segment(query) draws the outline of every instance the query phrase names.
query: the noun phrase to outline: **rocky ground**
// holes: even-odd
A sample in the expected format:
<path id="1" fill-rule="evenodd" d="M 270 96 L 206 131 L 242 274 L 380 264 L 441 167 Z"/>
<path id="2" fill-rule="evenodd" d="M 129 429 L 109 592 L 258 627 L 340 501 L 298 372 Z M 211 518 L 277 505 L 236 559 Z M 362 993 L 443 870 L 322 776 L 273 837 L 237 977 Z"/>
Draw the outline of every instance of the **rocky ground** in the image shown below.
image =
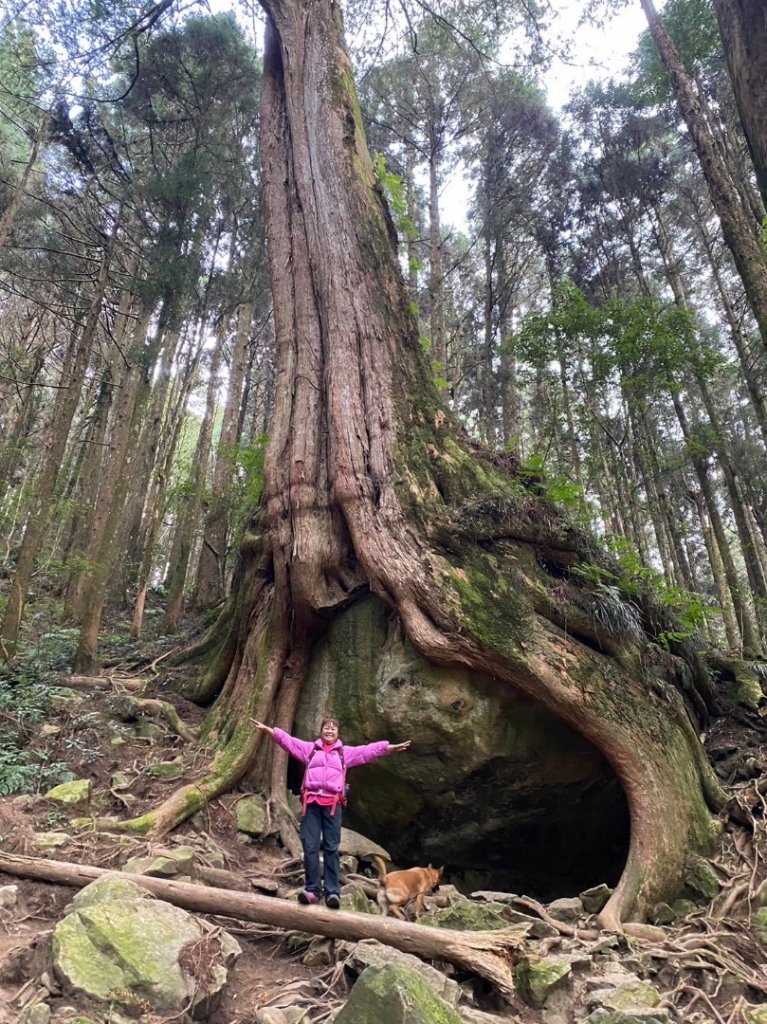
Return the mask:
<path id="1" fill-rule="evenodd" d="M 691 865 L 687 889 L 677 904 L 656 908 L 655 923 L 619 937 L 597 931 L 595 915 L 607 895 L 601 888 L 544 906 L 527 896 L 507 893 L 461 894 L 447 883 L 427 903 L 426 924 L 463 930 L 517 928 L 525 934 L 514 960 L 515 995 L 504 999 L 492 983 L 446 960 L 425 961 L 376 942 L 334 938 L 221 913 L 193 913 L 109 879 L 84 887 L 18 877 L 7 861 L 0 877 L 0 1024 L 86 1024 L 140 1020 L 148 1024 L 189 1020 L 192 1013 L 211 1024 L 370 1024 L 516 1021 L 525 1024 L 658 1024 L 665 1021 L 717 1024 L 767 1024 L 767 891 L 764 854 L 767 745 L 759 714 L 751 712 L 715 723 L 707 738 L 711 757 L 734 799 L 723 821 L 722 852 L 714 862 Z M 0 808 L 0 853 L 119 871 L 124 868 L 179 885 L 200 885 L 213 894 L 254 896 L 292 906 L 301 880 L 300 867 L 281 847 L 263 802 L 245 791 L 228 794 L 160 843 L 109 831 L 109 822 L 134 817 L 156 805 L 180 783 L 204 776 L 208 755 L 193 741 L 203 713 L 173 692 L 174 673 L 161 671 L 165 647 L 121 649 L 99 683 L 69 677 L 38 647 L 38 664 L 28 661 L 0 680 Z M 346 833 L 344 906 L 336 921 L 378 922 L 370 843 Z"/>

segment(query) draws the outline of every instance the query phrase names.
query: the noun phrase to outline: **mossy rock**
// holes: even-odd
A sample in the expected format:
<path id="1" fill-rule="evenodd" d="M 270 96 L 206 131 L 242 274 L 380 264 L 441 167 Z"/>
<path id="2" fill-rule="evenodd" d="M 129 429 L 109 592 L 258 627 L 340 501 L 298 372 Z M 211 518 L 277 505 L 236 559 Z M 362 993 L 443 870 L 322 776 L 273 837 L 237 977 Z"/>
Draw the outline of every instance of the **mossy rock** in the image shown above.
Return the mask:
<path id="1" fill-rule="evenodd" d="M 261 836 L 266 828 L 266 813 L 263 799 L 256 795 L 250 795 L 238 801 L 235 811 L 238 831 L 250 836 Z"/>
<path id="2" fill-rule="evenodd" d="M 90 804 L 93 783 L 89 780 L 74 780 L 69 782 L 62 783 L 49 790 L 45 795 L 46 799 L 67 807 L 76 807 Z"/>
<path id="3" fill-rule="evenodd" d="M 720 885 L 718 876 L 712 866 L 703 857 L 691 857 L 688 862 L 684 885 L 680 896 L 691 900 L 698 904 L 711 902 L 720 892 Z"/>
<path id="4" fill-rule="evenodd" d="M 228 967 L 240 953 L 240 946 L 225 932 L 211 939 L 211 948 L 205 950 L 206 974 L 204 987 L 180 962 L 180 954 L 187 945 L 204 941 L 209 933 L 207 926 L 185 911 L 155 899 L 133 882 L 112 874 L 96 881 L 77 894 L 67 914 L 55 927 L 51 944 L 55 975 L 66 989 L 132 1014 L 139 1012 L 178 1012 L 197 1005 L 207 1007 L 226 981 Z"/>
<path id="5" fill-rule="evenodd" d="M 456 981 L 420 959 L 416 956 L 372 940 L 367 940 L 355 944 L 350 948 L 347 963 L 351 970 L 360 975 L 366 968 L 393 965 L 405 967 L 414 972 L 442 999 L 452 1007 L 456 1007 L 461 997 L 461 989 Z"/>
<path id="6" fill-rule="evenodd" d="M 505 908 L 500 904 L 481 904 L 473 903 L 461 897 L 448 907 L 418 919 L 420 924 L 461 931 L 474 931 L 497 930 L 509 927 L 509 921 L 503 914 Z"/>
<path id="7" fill-rule="evenodd" d="M 631 1014 L 646 1014 L 650 1011 L 655 1011 L 661 1000 L 661 995 L 655 987 L 648 982 L 637 980 L 630 983 L 620 985 L 608 990 L 602 990 L 593 993 L 595 1000 L 598 998 L 603 1008 L 609 1011 Z"/>
<path id="8" fill-rule="evenodd" d="M 118 900 L 131 900 L 140 899 L 153 900 L 154 896 L 138 884 L 126 878 L 117 872 L 110 872 L 94 881 L 75 894 L 66 912 L 77 911 L 103 903 Z"/>
<path id="9" fill-rule="evenodd" d="M 515 973 L 520 993 L 527 1003 L 537 1008 L 542 1008 L 551 992 L 565 983 L 572 970 L 572 965 L 568 960 L 552 957 L 548 957 L 538 961 L 532 960 L 524 961 L 517 966 Z"/>
<path id="10" fill-rule="evenodd" d="M 367 967 L 356 982 L 349 998 L 335 1018 L 335 1024 L 463 1024 L 462 1017 L 443 1000 L 412 970 L 406 967 L 394 965 L 387 965 L 383 967 Z"/>
<path id="11" fill-rule="evenodd" d="M 166 856 L 132 858 L 126 862 L 122 869 L 125 873 L 145 875 L 149 877 L 170 878 L 177 876 L 180 872 L 178 863 L 170 857 Z"/>
<path id="12" fill-rule="evenodd" d="M 344 910 L 367 914 L 377 914 L 378 910 L 360 886 L 350 884 L 342 889 L 341 900 L 341 908 Z"/>
<path id="13" fill-rule="evenodd" d="M 165 781 L 173 781 L 183 777 L 185 770 L 185 766 L 181 763 L 173 761 L 169 762 L 158 762 L 146 766 L 144 770 L 147 775 L 154 779 Z"/>
<path id="14" fill-rule="evenodd" d="M 600 885 L 592 887 L 582 892 L 578 896 L 585 912 L 589 914 L 597 914 L 603 909 L 612 894 L 613 890 L 602 882 Z"/>

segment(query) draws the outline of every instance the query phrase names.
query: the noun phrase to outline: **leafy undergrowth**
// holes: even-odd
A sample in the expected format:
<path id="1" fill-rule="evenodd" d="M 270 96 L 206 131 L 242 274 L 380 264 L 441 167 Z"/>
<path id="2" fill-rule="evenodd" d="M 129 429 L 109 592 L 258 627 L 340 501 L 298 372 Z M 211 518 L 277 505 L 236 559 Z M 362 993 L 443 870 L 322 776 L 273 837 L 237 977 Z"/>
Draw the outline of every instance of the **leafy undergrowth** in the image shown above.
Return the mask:
<path id="1" fill-rule="evenodd" d="M 3 851 L 117 869 L 130 857 L 150 855 L 157 848 L 145 840 L 71 824 L 74 817 L 123 820 L 153 808 L 179 784 L 205 775 L 209 753 L 175 733 L 165 720 L 141 713 L 136 697 L 149 697 L 172 704 L 187 728 L 196 732 L 204 713 L 173 691 L 183 670 L 162 671 L 166 655 L 180 644 L 178 639 L 135 644 L 118 635 L 107 640 L 109 666 L 98 682 L 71 679 L 66 669 L 75 638 L 68 630 L 40 634 L 22 652 L 14 667 L 0 672 L 0 839 Z M 460 974 L 454 975 L 475 1004 L 463 1019 L 488 1022 L 481 1012 L 526 1024 L 580 1024 L 588 1017 L 588 991 L 594 988 L 599 970 L 623 970 L 653 984 L 663 995 L 659 1008 L 668 1020 L 696 1024 L 754 1024 L 749 1008 L 767 1004 L 767 976 L 758 910 L 767 889 L 764 855 L 767 779 L 762 721 L 755 715 L 716 724 L 709 735 L 712 757 L 733 798 L 723 825 L 721 853 L 713 863 L 720 889 L 712 901 L 639 938 L 597 935 L 593 919 L 568 925 L 546 907 L 528 901 L 525 908 L 546 925 L 547 934 L 527 944 L 530 958 L 570 955 L 575 965 L 570 996 L 558 1004 L 557 1014 L 521 1002 L 513 1008 L 503 1005 L 486 984 Z M 232 932 L 243 949 L 217 1010 L 206 1018 L 210 1024 L 252 1024 L 260 1007 L 304 1007 L 304 1024 L 325 1024 L 346 1000 L 355 975 L 344 964 L 349 946 L 324 942 L 321 957 L 304 957 L 320 945 L 308 935 L 297 937 L 266 926 L 215 917 L 214 922 Z M 74 893 L 72 888 L 0 875 L 0 885 L 18 884 L 19 901 L 11 910 L 0 907 L 0 1024 L 17 1021 L 28 996 L 50 977 L 49 935 Z M 243 793 L 231 793 L 177 830 L 179 838 L 195 846 L 201 864 L 229 872 L 257 891 L 260 884 L 276 898 L 291 898 L 301 883 L 300 866 L 286 855 L 275 835 L 245 843 L 236 825 L 235 806 Z M 73 812 L 44 798 L 49 787 L 72 778 L 91 781 L 90 805 Z M 54 1024 L 86 1016 L 102 1021 L 104 1012 L 55 989 L 48 1000 Z M 160 1024 L 160 1017 L 143 1016 L 143 1024 Z"/>

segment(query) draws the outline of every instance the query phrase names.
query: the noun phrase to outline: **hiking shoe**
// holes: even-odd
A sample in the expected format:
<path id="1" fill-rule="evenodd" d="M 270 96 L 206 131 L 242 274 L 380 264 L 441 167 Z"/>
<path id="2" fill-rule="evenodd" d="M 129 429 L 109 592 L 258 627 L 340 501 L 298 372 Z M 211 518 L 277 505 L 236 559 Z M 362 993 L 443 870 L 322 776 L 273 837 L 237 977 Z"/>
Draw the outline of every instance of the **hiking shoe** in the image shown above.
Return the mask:
<path id="1" fill-rule="evenodd" d="M 331 909 L 339 909 L 341 905 L 340 897 L 336 894 L 329 894 L 326 899 L 326 906 Z"/>
<path id="2" fill-rule="evenodd" d="M 301 890 L 298 895 L 298 902 L 304 905 L 314 905 L 319 903 L 319 897 L 314 893 L 307 890 Z"/>

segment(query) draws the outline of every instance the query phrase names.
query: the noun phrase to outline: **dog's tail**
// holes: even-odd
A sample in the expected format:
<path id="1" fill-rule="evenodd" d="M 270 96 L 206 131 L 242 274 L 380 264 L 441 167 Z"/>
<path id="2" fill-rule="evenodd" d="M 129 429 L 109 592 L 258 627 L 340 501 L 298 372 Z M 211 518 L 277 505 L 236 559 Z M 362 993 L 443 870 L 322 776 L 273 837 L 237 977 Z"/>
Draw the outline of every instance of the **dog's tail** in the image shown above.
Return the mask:
<path id="1" fill-rule="evenodd" d="M 378 872 L 379 881 L 383 884 L 386 878 L 386 864 L 382 857 L 378 855 L 373 855 L 372 858 Z"/>
<path id="2" fill-rule="evenodd" d="M 372 858 L 378 872 L 381 887 L 376 895 L 376 901 L 379 907 L 380 912 L 385 916 L 388 914 L 389 906 L 385 888 L 386 878 L 386 865 L 383 859 L 378 855 L 373 855 Z"/>

